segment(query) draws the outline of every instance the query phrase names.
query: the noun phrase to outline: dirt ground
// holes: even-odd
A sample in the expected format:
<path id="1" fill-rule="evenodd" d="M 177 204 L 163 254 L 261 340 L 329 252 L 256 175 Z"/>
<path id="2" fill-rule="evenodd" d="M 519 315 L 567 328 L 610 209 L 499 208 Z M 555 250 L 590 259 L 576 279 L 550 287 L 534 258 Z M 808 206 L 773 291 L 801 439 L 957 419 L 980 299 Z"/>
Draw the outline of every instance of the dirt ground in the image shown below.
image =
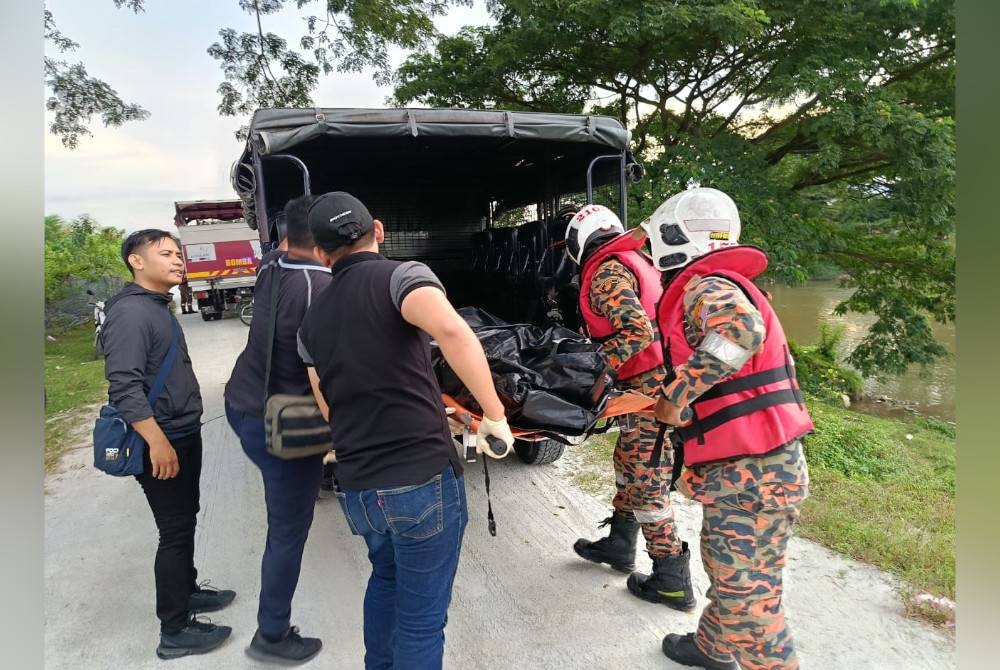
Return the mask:
<path id="1" fill-rule="evenodd" d="M 598 537 L 597 523 L 608 513 L 607 497 L 584 492 L 573 480 L 581 460 L 570 453 L 552 466 L 527 466 L 512 458 L 490 466 L 498 536 L 492 538 L 486 530 L 486 503 L 481 466 L 472 464 L 466 474 L 470 516 L 446 631 L 445 667 L 464 669 L 666 669 L 678 667 L 660 654 L 660 639 L 667 633 L 694 630 L 698 617 L 640 601 L 625 591 L 625 575 L 579 560 L 570 548 L 577 537 Z M 153 652 L 157 642 L 152 567 L 157 535 L 147 505 L 135 481 L 108 477 L 91 468 L 89 448 L 70 452 L 60 469 L 46 479 L 45 575 L 46 669 L 161 668 Z M 248 331 L 237 319 L 205 323 L 195 314 L 181 317 L 205 401 L 204 463 L 196 558 L 201 577 L 239 593 L 234 605 L 210 618 L 235 627 L 231 640 L 212 654 L 172 662 L 179 669 L 259 668 L 243 652 L 254 632 L 265 516 L 261 480 L 222 417 L 222 389 Z M 794 539 L 790 546 L 785 603 L 804 669 L 936 670 L 956 667 L 954 641 L 949 634 L 905 617 L 894 578 L 805 540 Z M 363 668 L 361 603 L 369 570 L 363 541 L 351 535 L 335 499 L 320 499 L 293 608 L 293 621 L 306 634 L 324 638 L 324 650 L 306 668 Z M 694 587 L 702 605 L 707 582 L 697 555 L 700 506 L 675 498 L 681 535 L 692 544 Z M 649 559 L 642 553 L 638 569 L 649 569 Z"/>

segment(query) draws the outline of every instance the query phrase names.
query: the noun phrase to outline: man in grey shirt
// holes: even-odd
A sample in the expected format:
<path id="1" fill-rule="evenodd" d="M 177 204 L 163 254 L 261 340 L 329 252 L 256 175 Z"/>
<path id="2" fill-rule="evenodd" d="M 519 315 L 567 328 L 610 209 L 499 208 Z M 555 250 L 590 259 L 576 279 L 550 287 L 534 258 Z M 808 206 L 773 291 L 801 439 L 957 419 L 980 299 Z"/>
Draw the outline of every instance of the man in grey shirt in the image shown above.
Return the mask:
<path id="1" fill-rule="evenodd" d="M 221 609 L 233 601 L 236 592 L 198 586 L 194 558 L 194 537 L 199 506 L 202 453 L 201 428 L 202 400 L 182 331 L 170 309 L 171 289 L 183 280 L 184 267 L 178 242 L 164 230 L 149 229 L 130 234 L 122 244 L 122 258 L 135 279 L 107 302 L 107 319 L 101 332 L 109 399 L 145 442 L 144 472 L 136 477 L 146 497 L 160 535 L 154 566 L 156 609 L 161 632 L 157 655 L 164 659 L 208 652 L 222 644 L 230 636 L 231 628 L 197 620 L 194 614 Z M 147 396 L 175 336 L 178 340 L 177 356 L 155 405 L 151 408 Z"/>

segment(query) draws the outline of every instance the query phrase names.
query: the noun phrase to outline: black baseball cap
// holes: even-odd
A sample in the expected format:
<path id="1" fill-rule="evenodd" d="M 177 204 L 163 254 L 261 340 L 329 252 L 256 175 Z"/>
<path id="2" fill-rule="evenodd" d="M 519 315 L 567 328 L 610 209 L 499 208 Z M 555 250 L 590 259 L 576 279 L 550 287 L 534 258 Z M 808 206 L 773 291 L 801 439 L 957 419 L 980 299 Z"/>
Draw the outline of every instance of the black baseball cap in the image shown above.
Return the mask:
<path id="1" fill-rule="evenodd" d="M 341 191 L 335 191 L 319 196 L 309 208 L 307 218 L 310 230 L 317 245 L 327 251 L 332 251 L 340 247 L 352 244 L 374 229 L 373 218 L 363 203 L 351 194 Z"/>

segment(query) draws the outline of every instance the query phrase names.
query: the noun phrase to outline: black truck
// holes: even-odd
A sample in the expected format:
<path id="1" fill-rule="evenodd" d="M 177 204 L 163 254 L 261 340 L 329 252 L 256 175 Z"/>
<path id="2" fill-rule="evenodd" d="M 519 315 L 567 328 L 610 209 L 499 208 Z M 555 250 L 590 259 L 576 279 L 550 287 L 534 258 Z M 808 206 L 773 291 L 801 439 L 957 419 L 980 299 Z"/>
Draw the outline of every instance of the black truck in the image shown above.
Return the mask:
<path id="1" fill-rule="evenodd" d="M 479 307 L 511 323 L 558 324 L 578 330 L 576 269 L 562 250 L 566 219 L 560 210 L 596 201 L 614 208 L 625 222 L 627 183 L 642 178 L 642 169 L 628 151 L 629 132 L 618 120 L 607 116 L 444 109 L 260 109 L 253 116 L 245 149 L 231 170 L 232 183 L 243 204 L 246 222 L 257 231 L 264 250 L 277 238 L 277 215 L 288 200 L 302 194 L 342 190 L 355 194 L 386 227 L 386 239 L 381 251 L 391 259 L 424 261 L 441 278 L 455 307 Z M 517 455 L 527 463 L 551 463 L 562 455 L 567 439 L 518 440 Z"/>

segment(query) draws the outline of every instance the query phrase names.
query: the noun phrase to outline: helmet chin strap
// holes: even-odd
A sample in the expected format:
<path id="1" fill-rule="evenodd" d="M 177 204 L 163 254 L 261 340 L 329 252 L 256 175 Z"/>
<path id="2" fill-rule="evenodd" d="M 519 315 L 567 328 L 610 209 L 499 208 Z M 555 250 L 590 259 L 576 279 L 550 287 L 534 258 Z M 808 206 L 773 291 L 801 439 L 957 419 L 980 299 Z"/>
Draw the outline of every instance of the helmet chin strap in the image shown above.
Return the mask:
<path id="1" fill-rule="evenodd" d="M 581 256 L 581 266 L 584 261 L 595 252 L 598 248 L 612 239 L 618 237 L 620 233 L 613 231 L 601 235 L 593 237 L 588 241 L 587 246 L 584 250 Z"/>
<path id="2" fill-rule="evenodd" d="M 677 267 L 667 270 L 661 272 L 661 282 L 664 287 L 668 286 L 677 275 L 683 268 L 683 266 Z"/>

